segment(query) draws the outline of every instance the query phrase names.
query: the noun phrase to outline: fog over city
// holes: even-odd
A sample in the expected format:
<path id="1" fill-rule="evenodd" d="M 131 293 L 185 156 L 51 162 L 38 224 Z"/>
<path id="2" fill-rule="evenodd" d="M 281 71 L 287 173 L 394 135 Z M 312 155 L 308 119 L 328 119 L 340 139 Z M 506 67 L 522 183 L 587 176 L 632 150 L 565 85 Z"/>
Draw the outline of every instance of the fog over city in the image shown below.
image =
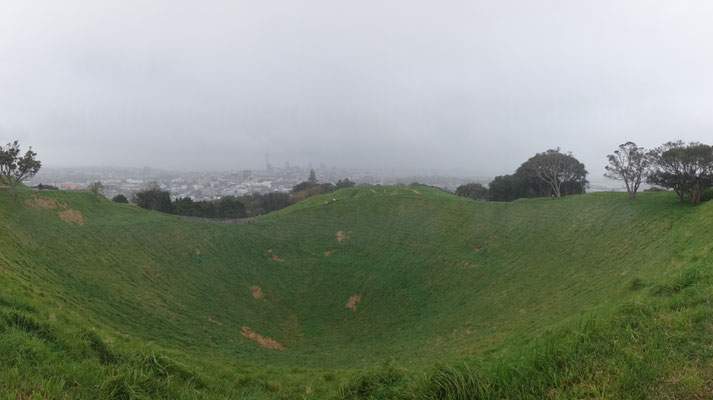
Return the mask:
<path id="1" fill-rule="evenodd" d="M 276 165 L 322 163 L 343 168 L 459 170 L 477 177 L 510 173 L 534 153 L 557 147 L 570 151 L 587 166 L 593 180 L 601 179 L 607 155 L 628 139 L 650 148 L 672 139 L 710 142 L 713 136 L 713 2 L 705 1 L 382 1 L 125 1 L 18 1 L 0 0 L 0 140 L 32 145 L 45 167 L 88 166 L 151 167 L 182 170 L 233 170 L 264 167 L 266 153 Z"/>

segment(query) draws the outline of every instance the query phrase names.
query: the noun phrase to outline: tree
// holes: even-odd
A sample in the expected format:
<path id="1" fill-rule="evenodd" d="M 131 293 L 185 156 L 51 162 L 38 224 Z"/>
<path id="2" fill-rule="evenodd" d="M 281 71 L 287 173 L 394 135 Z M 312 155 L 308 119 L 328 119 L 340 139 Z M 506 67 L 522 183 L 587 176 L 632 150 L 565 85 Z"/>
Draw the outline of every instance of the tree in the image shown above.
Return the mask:
<path id="1" fill-rule="evenodd" d="M 170 193 L 161 189 L 159 185 L 155 182 L 151 182 L 144 191 L 136 193 L 132 196 L 132 202 L 141 207 L 151 210 L 167 213 L 173 213 L 173 205 L 170 197 Z"/>
<path id="2" fill-rule="evenodd" d="M 25 154 L 26 155 L 20 157 L 19 141 L 15 141 L 4 146 L 0 146 L 0 178 L 7 183 L 13 196 L 16 197 L 16 186 L 21 182 L 32 178 L 41 169 L 41 162 L 36 159 L 36 153 L 32 151 L 31 146 Z"/>
<path id="3" fill-rule="evenodd" d="M 643 148 L 638 146 L 633 142 L 630 141 L 620 145 L 618 149 L 614 153 L 607 156 L 609 163 L 606 167 L 607 173 L 604 174 L 605 177 L 616 180 L 623 180 L 625 184 L 630 197 L 635 197 L 643 178 L 645 178 L 651 163 L 651 155 Z"/>
<path id="4" fill-rule="evenodd" d="M 308 189 L 313 185 L 308 182 L 304 181 L 306 182 L 301 182 L 294 186 L 293 187 L 291 191 L 292 193 L 296 193 Z"/>
<path id="5" fill-rule="evenodd" d="M 310 172 L 307 182 L 311 185 L 316 185 L 318 182 L 315 171 L 314 169 L 311 169 Z"/>
<path id="6" fill-rule="evenodd" d="M 245 205 L 234 196 L 226 196 L 217 201 L 215 205 L 216 209 L 215 216 L 218 218 L 244 218 L 247 216 L 246 212 Z"/>
<path id="7" fill-rule="evenodd" d="M 112 198 L 112 202 L 113 201 L 117 203 L 121 203 L 125 204 L 129 203 L 128 199 L 122 194 L 119 194 Z"/>
<path id="8" fill-rule="evenodd" d="M 354 187 L 356 183 L 347 178 L 345 178 L 341 180 L 338 180 L 335 184 L 336 189 L 341 189 L 343 188 Z"/>
<path id="9" fill-rule="evenodd" d="M 337 189 L 335 185 L 331 183 L 323 183 L 318 185 L 322 188 L 322 193 L 329 193 L 333 192 Z"/>
<path id="10" fill-rule="evenodd" d="M 588 185 L 586 178 L 587 172 L 584 165 L 580 162 L 570 153 L 562 154 L 558 148 L 549 150 L 537 154 L 521 165 L 516 174 L 532 177 L 536 177 L 547 185 L 555 197 L 562 197 L 562 192 L 563 184 L 570 182 L 564 187 L 578 186 L 581 194 Z M 570 184 L 575 182 L 575 186 Z"/>
<path id="11" fill-rule="evenodd" d="M 175 214 L 185 216 L 199 216 L 195 214 L 195 202 L 189 197 L 183 197 L 181 198 L 177 198 L 173 203 L 173 209 Z"/>
<path id="12" fill-rule="evenodd" d="M 519 198 L 536 197 L 530 186 L 530 183 L 527 178 L 520 175 L 504 175 L 502 176 L 497 176 L 488 184 L 488 199 L 492 201 L 512 201 Z"/>
<path id="13" fill-rule="evenodd" d="M 666 143 L 653 151 L 651 155 L 655 167 L 648 177 L 647 182 L 651 184 L 673 189 L 676 193 L 680 201 L 684 201 L 684 195 L 688 195 L 691 203 L 696 204 L 700 203 L 704 191 L 713 185 L 713 147 L 696 142 L 692 142 L 686 145 L 683 141 L 675 141 Z"/>
<path id="14" fill-rule="evenodd" d="M 479 183 L 468 183 L 457 187 L 455 193 L 458 196 L 469 198 L 475 200 L 483 200 L 487 199 L 488 195 L 488 189 Z"/>
<path id="15" fill-rule="evenodd" d="M 96 181 L 96 182 L 91 183 L 88 188 L 88 190 L 92 193 L 96 200 L 97 199 L 98 199 L 100 195 L 102 195 L 104 190 L 104 186 L 100 181 Z"/>
<path id="16" fill-rule="evenodd" d="M 269 212 L 279 210 L 284 208 L 292 204 L 290 200 L 290 196 L 286 193 L 276 192 L 272 192 L 261 196 L 261 208 Z"/>

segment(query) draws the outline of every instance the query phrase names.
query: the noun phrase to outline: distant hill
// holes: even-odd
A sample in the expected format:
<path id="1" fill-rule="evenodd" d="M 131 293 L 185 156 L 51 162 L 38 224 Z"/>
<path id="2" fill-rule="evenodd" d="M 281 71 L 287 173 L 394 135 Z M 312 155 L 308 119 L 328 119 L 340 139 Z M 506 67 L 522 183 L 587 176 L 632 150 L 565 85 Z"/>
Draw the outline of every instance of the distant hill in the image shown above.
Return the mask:
<path id="1" fill-rule="evenodd" d="M 524 199 L 509 203 L 477 203 L 429 187 L 372 187 L 346 189 L 309 199 L 246 224 L 232 225 L 192 222 L 76 192 L 19 190 L 17 200 L 0 188 L 0 368 L 0 397 L 21 398 L 368 398 L 706 398 L 711 396 L 713 325 L 711 266 L 713 202 L 695 207 L 679 203 L 671 192 L 643 193 L 634 201 L 624 193 L 602 192 L 556 199 Z"/>

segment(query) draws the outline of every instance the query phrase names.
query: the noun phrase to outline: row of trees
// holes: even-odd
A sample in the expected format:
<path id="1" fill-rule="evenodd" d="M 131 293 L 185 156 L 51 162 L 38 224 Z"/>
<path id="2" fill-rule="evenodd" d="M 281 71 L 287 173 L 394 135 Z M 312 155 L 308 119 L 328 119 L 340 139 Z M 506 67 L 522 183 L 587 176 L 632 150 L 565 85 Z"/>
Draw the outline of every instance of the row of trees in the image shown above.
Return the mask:
<path id="1" fill-rule="evenodd" d="M 674 190 L 680 201 L 684 201 L 686 197 L 694 204 L 700 203 L 706 190 L 713 187 L 713 147 L 697 142 L 672 141 L 652 150 L 648 150 L 631 142 L 623 143 L 611 154 L 607 156 L 609 163 L 606 167 L 605 177 L 623 181 L 630 196 L 635 197 L 642 183 Z M 535 197 L 558 197 L 574 194 L 584 193 L 588 186 L 586 167 L 570 153 L 563 153 L 558 149 L 552 149 L 537 154 L 522 164 L 513 175 L 496 176 L 487 187 L 477 183 L 472 183 L 459 186 L 456 190 L 457 195 L 477 200 L 510 201 L 520 198 Z"/>
<path id="2" fill-rule="evenodd" d="M 631 142 L 625 143 L 607 157 L 608 161 L 606 177 L 623 181 L 630 196 L 634 198 L 643 182 L 673 190 L 682 202 L 687 197 L 694 204 L 700 203 L 706 190 L 713 187 L 713 147 L 697 142 L 672 141 L 650 151 Z M 588 188 L 586 167 L 570 153 L 563 153 L 557 148 L 537 154 L 521 164 L 514 174 L 495 177 L 487 187 L 474 183 L 459 186 L 456 191 L 457 195 L 479 200 L 510 201 L 519 198 L 552 196 L 553 198 L 582 193 Z M 313 168 L 307 180 L 294 186 L 290 194 L 272 193 L 265 195 L 253 194 L 239 198 L 229 197 L 212 202 L 183 199 L 172 201 L 168 192 L 162 190 L 156 185 L 134 195 L 133 202 L 145 208 L 164 212 L 195 216 L 237 218 L 273 211 L 317 194 L 329 193 L 342 188 L 355 186 L 354 182 L 344 179 L 334 183 L 319 183 Z M 41 169 L 41 164 L 31 147 L 22 156 L 18 140 L 0 147 L 0 184 L 7 185 L 14 196 L 19 183 L 32 177 Z M 97 181 L 89 188 L 97 197 L 104 187 Z M 117 196 L 114 200 L 120 202 L 129 201 L 123 196 Z"/>
<path id="3" fill-rule="evenodd" d="M 612 154 L 608 155 L 609 165 L 606 166 L 607 172 L 605 176 L 614 179 L 623 181 L 630 196 L 635 197 L 642 182 L 671 189 L 676 193 L 680 201 L 684 201 L 686 195 L 693 204 L 700 204 L 704 192 L 713 186 L 713 147 L 697 142 L 686 143 L 682 141 L 672 141 L 652 150 L 647 150 L 631 142 L 624 143 Z"/>
<path id="4" fill-rule="evenodd" d="M 166 213 L 187 216 L 207 218 L 242 218 L 256 216 L 284 208 L 293 203 L 289 194 L 285 193 L 252 194 L 243 196 L 226 196 L 218 200 L 208 201 L 195 201 L 190 198 L 179 198 L 172 201 L 169 192 L 160 188 L 156 183 L 151 183 L 148 188 L 133 195 L 131 202 L 143 208 Z M 112 200 L 122 203 L 129 202 L 124 195 L 118 195 Z"/>
<path id="5" fill-rule="evenodd" d="M 160 188 L 159 184 L 151 183 L 145 190 L 135 193 L 132 197 L 131 202 L 143 208 L 166 213 L 187 216 L 209 218 L 242 218 L 256 216 L 282 209 L 317 194 L 329 193 L 342 188 L 355 186 L 354 182 L 347 179 L 340 180 L 335 183 L 319 183 L 315 171 L 311 170 L 307 180 L 294 186 L 290 193 L 275 192 L 264 194 L 255 193 L 242 196 L 228 196 L 212 201 L 195 201 L 189 198 L 179 198 L 172 201 L 169 192 Z M 128 199 L 122 195 L 118 195 L 112 200 L 122 203 L 129 203 Z"/>
<path id="6" fill-rule="evenodd" d="M 456 190 L 456 195 L 478 200 L 501 201 L 510 201 L 520 198 L 543 197 L 560 197 L 572 194 L 584 193 L 589 184 L 586 178 L 587 174 L 585 166 L 570 153 L 563 153 L 557 148 L 538 153 L 523 163 L 514 174 L 498 176 L 493 179 L 487 187 L 477 183 L 472 183 L 459 186 Z"/>

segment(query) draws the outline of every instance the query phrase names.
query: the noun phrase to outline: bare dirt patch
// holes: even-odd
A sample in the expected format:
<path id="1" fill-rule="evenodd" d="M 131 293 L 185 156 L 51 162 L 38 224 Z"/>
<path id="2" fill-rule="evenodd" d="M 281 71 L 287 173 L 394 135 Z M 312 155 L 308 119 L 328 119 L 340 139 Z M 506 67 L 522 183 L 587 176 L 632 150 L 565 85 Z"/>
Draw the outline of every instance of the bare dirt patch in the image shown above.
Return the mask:
<path id="1" fill-rule="evenodd" d="M 196 248 L 195 251 L 196 254 L 199 255 L 201 254 L 201 250 L 198 248 Z"/>
<path id="2" fill-rule="evenodd" d="M 251 290 L 252 296 L 256 299 L 260 299 L 264 297 L 264 294 L 262 290 L 259 286 L 255 285 L 254 285 L 250 287 L 250 292 Z"/>
<path id="3" fill-rule="evenodd" d="M 375 189 L 370 189 L 370 191 L 378 195 L 382 195 L 381 194 L 374 190 Z"/>
<path id="4" fill-rule="evenodd" d="M 220 322 L 211 318 L 212 317 L 207 317 L 207 320 L 212 323 L 220 326 L 222 326 L 224 325 Z"/>
<path id="5" fill-rule="evenodd" d="M 286 348 L 278 342 L 271 338 L 263 336 L 248 327 L 244 326 L 241 329 L 241 334 L 248 339 L 253 340 L 257 342 L 262 346 L 266 348 L 271 349 L 283 350 Z"/>
<path id="6" fill-rule="evenodd" d="M 357 309 L 357 303 L 359 303 L 362 297 L 360 294 L 353 294 L 349 299 L 345 306 L 345 308 L 350 309 L 354 311 Z"/>
<path id="7" fill-rule="evenodd" d="M 275 254 L 274 253 L 272 249 L 269 249 L 267 252 L 270 254 L 273 261 L 281 262 L 286 261 L 282 258 L 281 258 Z"/>
<path id="8" fill-rule="evenodd" d="M 34 197 L 25 201 L 27 205 L 37 208 L 46 209 L 55 209 L 61 207 L 59 203 L 55 199 L 51 198 L 46 198 Z"/>
<path id="9" fill-rule="evenodd" d="M 626 269 L 628 270 L 624 270 L 623 273 L 622 271 L 620 275 L 623 277 L 627 275 L 629 271 L 629 269 Z"/>
<path id="10" fill-rule="evenodd" d="M 345 239 L 349 238 L 348 237 L 344 231 L 340 230 L 338 232 L 337 230 L 336 236 L 339 243 L 342 243 Z"/>
<path id="11" fill-rule="evenodd" d="M 34 198 L 27 199 L 25 200 L 26 204 L 34 208 L 47 209 L 61 209 L 58 213 L 59 218 L 68 223 L 75 223 L 81 225 L 83 225 L 86 219 L 80 211 L 74 210 L 68 207 L 66 203 L 61 204 L 56 200 L 52 198 L 42 198 L 35 194 Z"/>
<path id="12" fill-rule="evenodd" d="M 475 246 L 474 251 L 477 252 L 481 251 L 483 247 L 481 244 L 479 244 Z"/>
<path id="13" fill-rule="evenodd" d="M 83 214 L 79 211 L 67 208 L 58 213 L 59 217 L 64 221 L 70 223 L 75 223 L 79 225 L 83 225 L 86 220 Z"/>
<path id="14" fill-rule="evenodd" d="M 422 193 L 420 191 L 413 189 L 411 189 L 411 191 L 417 194 L 421 195 Z"/>
<path id="15" fill-rule="evenodd" d="M 329 250 L 324 252 L 324 256 L 329 256 L 334 253 L 334 250 Z"/>

